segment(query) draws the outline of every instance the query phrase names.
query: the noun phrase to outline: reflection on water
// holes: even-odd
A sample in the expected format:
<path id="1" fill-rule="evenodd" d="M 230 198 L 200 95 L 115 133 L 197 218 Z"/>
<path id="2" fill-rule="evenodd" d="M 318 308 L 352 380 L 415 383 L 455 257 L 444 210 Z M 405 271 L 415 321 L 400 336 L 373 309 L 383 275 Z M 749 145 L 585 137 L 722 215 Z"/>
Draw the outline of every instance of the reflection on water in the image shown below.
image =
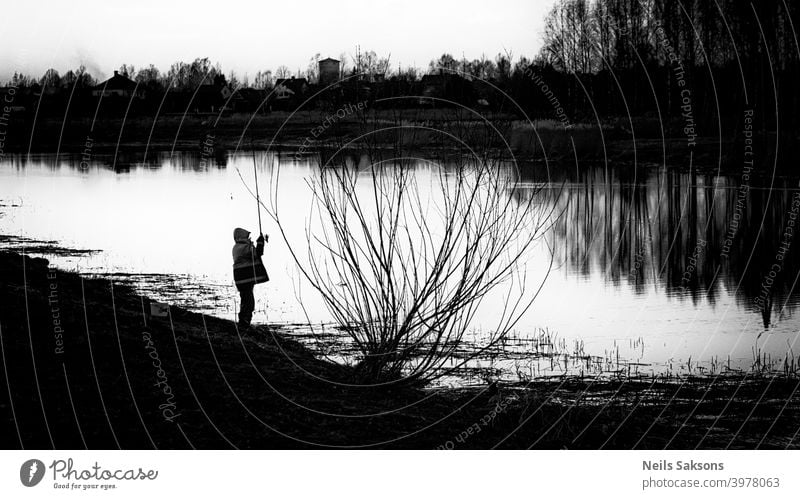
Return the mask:
<path id="1" fill-rule="evenodd" d="M 737 177 L 653 168 L 597 165 L 574 170 L 546 170 L 539 164 L 522 167 L 533 183 L 549 179 L 549 194 L 540 198 L 561 214 L 531 259 L 530 272 L 545 275 L 551 248 L 557 263 L 534 305 L 502 348 L 513 356 L 494 351 L 479 365 L 524 377 L 564 373 L 696 373 L 791 362 L 800 323 L 793 315 L 797 307 L 798 245 L 794 231 L 800 199 L 796 178 L 752 179 L 744 188 Z M 220 154 L 209 160 L 197 154 L 149 153 L 146 164 L 137 153 L 82 163 L 81 157 L 11 156 L 0 162 L 0 234 L 57 242 L 67 247 L 103 250 L 78 257 L 38 251 L 64 267 L 91 273 L 114 273 L 114 279 L 129 280 L 161 299 L 228 318 L 234 317 L 236 295 L 230 277 L 230 232 L 234 226 L 258 227 L 251 190 L 252 153 Z M 256 321 L 323 324 L 330 320 L 321 302 L 301 279 L 275 225 L 267 218 L 264 231 L 274 235 L 266 250 L 271 284 L 258 287 Z M 306 179 L 316 170 L 316 159 L 270 153 L 260 163 L 263 192 L 269 192 L 280 166 L 280 183 L 276 191 L 282 212 L 296 217 L 295 231 L 286 238 L 302 238 L 310 199 Z M 421 162 L 416 172 L 422 187 L 433 172 L 430 164 Z M 326 349 L 337 341 L 326 333 Z"/>
<path id="2" fill-rule="evenodd" d="M 742 190 L 734 178 L 663 170 L 638 172 L 638 177 L 597 167 L 580 172 L 575 179 L 563 179 L 569 183 L 559 202 L 563 214 L 552 230 L 558 257 L 569 271 L 587 277 L 600 272 L 609 283 L 630 288 L 637 295 L 647 294 L 649 288 L 661 289 L 676 300 L 689 300 L 696 305 L 703 303 L 714 306 L 724 292 L 735 296 L 738 308 L 757 314 L 764 327 L 769 328 L 775 313 L 785 318 L 798 307 L 798 293 L 792 293 L 798 273 L 798 244 L 792 244 L 800 200 L 796 179 L 759 179 Z"/>

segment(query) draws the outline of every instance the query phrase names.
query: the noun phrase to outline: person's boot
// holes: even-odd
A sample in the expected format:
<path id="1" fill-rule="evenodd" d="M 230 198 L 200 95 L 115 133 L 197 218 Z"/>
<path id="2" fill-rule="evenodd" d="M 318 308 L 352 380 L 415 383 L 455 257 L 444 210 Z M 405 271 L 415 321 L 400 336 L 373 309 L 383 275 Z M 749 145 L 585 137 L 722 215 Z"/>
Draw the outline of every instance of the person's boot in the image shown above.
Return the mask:
<path id="1" fill-rule="evenodd" d="M 251 326 L 250 324 L 250 320 L 243 314 L 239 314 L 239 319 L 237 324 L 238 328 L 240 331 L 244 331 L 248 330 Z"/>

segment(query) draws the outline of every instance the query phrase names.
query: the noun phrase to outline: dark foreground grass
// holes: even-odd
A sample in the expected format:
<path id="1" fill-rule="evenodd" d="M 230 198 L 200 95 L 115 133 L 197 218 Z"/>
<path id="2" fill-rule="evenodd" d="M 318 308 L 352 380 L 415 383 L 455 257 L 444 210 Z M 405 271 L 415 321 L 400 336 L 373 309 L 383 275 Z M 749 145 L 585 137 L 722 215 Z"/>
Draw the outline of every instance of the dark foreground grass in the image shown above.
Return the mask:
<path id="1" fill-rule="evenodd" d="M 565 379 L 536 381 L 528 385 L 435 390 L 350 387 L 351 369 L 321 360 L 279 327 L 262 326 L 251 334 L 241 336 L 232 322 L 171 307 L 168 319 L 149 318 L 149 300 L 107 279 L 86 279 L 76 274 L 48 269 L 47 261 L 0 251 L 0 334 L 3 368 L 0 374 L 0 444 L 5 448 L 296 448 L 300 447 L 469 448 L 728 448 L 797 448 L 800 408 L 795 398 L 798 379 L 785 376 L 678 380 L 651 379 L 604 381 Z"/>

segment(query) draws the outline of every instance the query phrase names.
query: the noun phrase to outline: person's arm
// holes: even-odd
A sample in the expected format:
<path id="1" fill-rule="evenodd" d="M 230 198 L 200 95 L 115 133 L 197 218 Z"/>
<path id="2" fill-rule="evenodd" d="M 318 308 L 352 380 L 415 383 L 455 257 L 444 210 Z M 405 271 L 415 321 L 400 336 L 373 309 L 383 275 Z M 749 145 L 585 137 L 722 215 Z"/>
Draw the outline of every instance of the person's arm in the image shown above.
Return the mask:
<path id="1" fill-rule="evenodd" d="M 256 256 L 260 257 L 263 256 L 264 250 L 265 239 L 263 234 L 262 234 L 258 237 L 257 241 L 256 250 Z"/>

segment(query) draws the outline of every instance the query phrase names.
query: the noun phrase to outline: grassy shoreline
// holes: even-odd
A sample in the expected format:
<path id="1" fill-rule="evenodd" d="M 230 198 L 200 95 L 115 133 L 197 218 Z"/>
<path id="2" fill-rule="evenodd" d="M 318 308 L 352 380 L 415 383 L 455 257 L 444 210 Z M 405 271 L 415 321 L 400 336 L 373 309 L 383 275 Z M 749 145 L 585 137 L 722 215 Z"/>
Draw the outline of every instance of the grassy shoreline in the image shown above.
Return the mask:
<path id="1" fill-rule="evenodd" d="M 270 150 L 280 152 L 295 152 L 299 149 L 310 151 L 327 143 L 339 144 L 364 136 L 365 130 L 372 131 L 398 124 L 415 129 L 412 138 L 408 132 L 386 133 L 372 137 L 376 144 L 395 145 L 408 141 L 407 146 L 420 149 L 442 147 L 441 135 L 434 130 L 448 130 L 452 126 L 468 127 L 480 123 L 475 116 L 455 115 L 452 109 L 410 109 L 406 110 L 382 110 L 361 120 L 351 117 L 338 121 L 321 137 L 315 131 L 329 114 L 324 111 L 276 112 L 269 115 L 175 115 L 122 117 L 57 119 L 47 118 L 38 120 L 16 119 L 9 124 L 3 150 L 4 154 L 72 154 L 87 162 L 101 155 L 120 156 L 118 163 L 152 160 L 154 153 L 165 151 L 186 151 L 210 158 L 227 151 L 246 150 Z M 579 124 L 567 130 L 551 120 L 537 120 L 531 123 L 514 116 L 499 115 L 490 117 L 504 130 L 496 145 L 500 148 L 509 147 L 517 159 L 531 159 L 573 163 L 577 160 L 631 162 L 688 166 L 691 153 L 695 167 L 701 163 L 715 169 L 721 154 L 740 163 L 739 145 L 729 138 L 717 137 L 700 138 L 690 150 L 685 137 L 672 135 L 650 120 L 637 120 L 634 126 L 625 123 Z M 635 136 L 626 127 L 636 129 Z"/>
<path id="2" fill-rule="evenodd" d="M 252 335 L 240 336 L 232 322 L 171 307 L 169 319 L 149 318 L 149 299 L 111 280 L 85 277 L 48 267 L 47 261 L 4 250 L 0 254 L 0 335 L 3 364 L 0 398 L 3 448 L 296 448 L 314 447 L 421 448 L 695 448 L 756 448 L 800 447 L 795 434 L 800 426 L 800 405 L 796 399 L 798 379 L 782 376 L 686 380 L 535 380 L 527 385 L 432 390 L 349 387 L 350 368 L 324 361 L 276 327 L 262 326 Z"/>

